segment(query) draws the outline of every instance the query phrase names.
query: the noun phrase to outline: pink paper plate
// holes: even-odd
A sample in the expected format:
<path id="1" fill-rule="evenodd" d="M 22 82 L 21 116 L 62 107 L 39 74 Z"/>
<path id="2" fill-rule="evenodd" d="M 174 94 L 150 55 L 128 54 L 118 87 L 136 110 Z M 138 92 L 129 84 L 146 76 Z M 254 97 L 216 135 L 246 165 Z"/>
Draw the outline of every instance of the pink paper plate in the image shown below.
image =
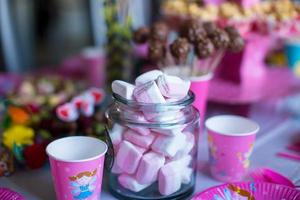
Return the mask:
<path id="1" fill-rule="evenodd" d="M 286 186 L 269 183 L 255 182 L 246 182 L 242 183 L 225 184 L 218 186 L 210 188 L 202 192 L 195 195 L 192 200 L 300 200 L 300 191 L 291 188 Z"/>
<path id="2" fill-rule="evenodd" d="M 300 91 L 300 80 L 295 78 L 293 74 L 287 69 L 282 69 L 274 68 L 272 69 L 267 69 L 265 77 L 260 84 L 253 84 L 252 86 L 244 87 L 235 83 L 216 78 L 211 81 L 209 91 L 208 100 L 213 102 L 233 104 L 243 104 L 254 103 L 264 99 L 277 98 L 293 94 Z"/>

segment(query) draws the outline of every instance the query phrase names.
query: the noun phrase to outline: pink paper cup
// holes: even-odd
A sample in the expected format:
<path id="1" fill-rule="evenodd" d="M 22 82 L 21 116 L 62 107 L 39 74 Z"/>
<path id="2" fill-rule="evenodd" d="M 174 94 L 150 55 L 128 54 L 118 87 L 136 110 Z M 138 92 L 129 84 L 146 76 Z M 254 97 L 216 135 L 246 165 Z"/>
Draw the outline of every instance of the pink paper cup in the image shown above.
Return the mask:
<path id="1" fill-rule="evenodd" d="M 208 134 L 209 155 L 209 159 L 210 169 L 212 176 L 216 179 L 220 181 L 227 182 L 234 182 L 241 181 L 246 174 L 250 164 L 250 156 L 252 152 L 255 140 L 256 134 L 259 130 L 259 125 L 255 122 L 246 118 L 238 116 L 230 115 L 221 115 L 210 118 L 206 120 L 205 124 Z"/>
<path id="2" fill-rule="evenodd" d="M 49 156 L 51 171 L 56 193 L 57 200 L 72 200 L 76 199 L 81 200 L 96 200 L 100 199 L 103 171 L 105 154 L 107 150 L 107 145 L 100 140 L 95 138 L 82 136 L 73 136 L 71 137 L 67 137 L 53 141 L 47 146 L 46 151 Z"/>
<path id="3" fill-rule="evenodd" d="M 190 89 L 190 90 L 194 92 L 195 96 L 195 100 L 193 104 L 194 107 L 197 108 L 200 114 L 200 118 L 203 123 L 204 121 L 206 112 L 207 102 L 208 92 L 210 80 L 212 79 L 213 75 L 214 74 L 210 73 L 202 76 L 192 77 L 190 77 L 191 84 Z"/>

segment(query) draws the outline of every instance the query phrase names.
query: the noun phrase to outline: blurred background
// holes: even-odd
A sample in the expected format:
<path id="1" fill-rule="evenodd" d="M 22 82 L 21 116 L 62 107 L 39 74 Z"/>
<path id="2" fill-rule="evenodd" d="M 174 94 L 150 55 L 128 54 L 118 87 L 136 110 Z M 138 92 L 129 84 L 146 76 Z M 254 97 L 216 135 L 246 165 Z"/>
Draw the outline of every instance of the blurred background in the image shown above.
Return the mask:
<path id="1" fill-rule="evenodd" d="M 0 11 L 1 26 L 0 27 L 1 33 L 0 48 L 1 52 L 0 57 L 0 65 L 2 71 L 20 72 L 46 65 L 54 65 L 59 63 L 65 57 L 79 52 L 83 47 L 90 46 L 94 46 L 103 47 L 106 40 L 106 27 L 103 15 L 103 1 L 101 0 L 43 0 L 26 0 L 22 1 L 16 0 L 1 0 Z M 159 1 L 142 1 L 136 0 L 131 5 L 131 10 L 136 10 L 130 14 L 133 16 L 133 27 L 147 24 L 152 20 L 151 13 L 151 9 L 156 10 L 159 5 Z"/>
<path id="2" fill-rule="evenodd" d="M 296 119 L 299 125 L 300 113 L 300 7 L 297 1 L 287 0 L 266 1 L 254 0 L 0 0 L 0 160 L 9 157 L 11 162 L 4 161 L 9 166 L 4 170 L 0 168 L 0 176 L 10 176 L 20 166 L 24 174 L 29 173 L 23 167 L 33 169 L 42 168 L 40 176 L 42 180 L 49 171 L 42 169 L 47 159 L 45 148 L 50 141 L 64 136 L 77 135 L 95 136 L 104 140 L 107 138 L 105 112 L 112 101 L 111 94 L 111 81 L 122 80 L 133 83 L 136 77 L 144 72 L 156 69 L 162 70 L 167 74 L 181 77 L 191 82 L 190 90 L 194 92 L 196 100 L 193 105 L 200 111 L 201 124 L 208 117 L 221 114 L 233 114 L 248 117 L 256 121 L 261 125 L 260 138 L 270 135 L 274 135 L 273 131 L 281 127 L 288 119 Z M 29 186 L 26 174 L 21 182 L 18 175 L 2 183 L 16 184 L 33 194 L 40 193 L 41 199 L 54 199 L 48 192 L 49 187 L 41 184 L 39 189 L 35 184 Z M 78 98 L 88 103 L 88 112 L 81 107 L 73 106 Z M 272 163 L 273 157 L 265 156 L 270 160 L 263 158 L 264 163 Z M 24 133 L 31 135 L 30 143 L 23 137 Z M 74 119 L 68 119 L 73 111 L 78 114 Z M 92 95 L 98 102 L 87 99 L 86 95 Z M 8 144 L 10 140 L 16 141 L 16 145 Z M 40 178 L 32 173 L 32 178 Z M 274 148 L 263 147 L 268 151 Z M 203 40 L 211 45 L 205 46 Z M 179 62 L 183 56 L 185 62 Z M 283 135 L 287 135 L 287 131 L 283 131 Z M 6 142 L 2 139 L 6 134 Z M 64 118 L 65 111 L 68 116 Z M 180 41 L 183 37 L 185 42 Z"/>

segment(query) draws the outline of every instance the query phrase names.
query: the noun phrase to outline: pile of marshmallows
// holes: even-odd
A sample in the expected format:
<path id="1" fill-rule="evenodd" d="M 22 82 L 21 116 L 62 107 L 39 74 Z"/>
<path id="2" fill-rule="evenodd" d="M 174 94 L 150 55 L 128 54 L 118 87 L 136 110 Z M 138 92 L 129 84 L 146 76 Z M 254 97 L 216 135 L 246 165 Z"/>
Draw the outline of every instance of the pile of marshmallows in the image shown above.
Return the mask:
<path id="1" fill-rule="evenodd" d="M 193 134 L 184 130 L 184 127 L 172 129 L 152 129 L 130 125 L 125 127 L 115 123 L 110 133 L 115 152 L 115 162 L 112 169 L 112 173 L 118 174 L 118 182 L 125 188 L 134 192 L 138 192 L 148 187 L 158 180 L 158 189 L 161 195 L 169 195 L 177 191 L 181 188 L 181 184 L 189 184 L 192 178 L 193 170 L 190 166 L 192 159 L 191 153 L 195 144 L 195 138 Z M 127 99 L 141 103 L 164 103 L 184 98 L 188 93 L 191 82 L 183 80 L 178 77 L 167 75 L 158 70 L 153 70 L 139 76 L 135 81 L 135 85 L 123 81 L 117 80 L 112 83 L 112 88 L 113 92 Z M 146 115 L 146 111 L 142 114 Z"/>

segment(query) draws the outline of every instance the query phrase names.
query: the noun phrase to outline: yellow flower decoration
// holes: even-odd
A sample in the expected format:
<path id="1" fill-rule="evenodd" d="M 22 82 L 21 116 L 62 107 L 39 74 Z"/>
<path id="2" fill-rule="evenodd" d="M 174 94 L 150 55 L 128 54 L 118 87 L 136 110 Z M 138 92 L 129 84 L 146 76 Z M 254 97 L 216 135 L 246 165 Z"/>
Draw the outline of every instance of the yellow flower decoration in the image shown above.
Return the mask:
<path id="1" fill-rule="evenodd" d="M 11 149 L 13 148 L 13 144 L 15 143 L 19 145 L 29 145 L 33 144 L 33 141 L 34 133 L 33 129 L 20 125 L 14 125 L 4 131 L 3 136 L 3 143 L 7 148 Z"/>

